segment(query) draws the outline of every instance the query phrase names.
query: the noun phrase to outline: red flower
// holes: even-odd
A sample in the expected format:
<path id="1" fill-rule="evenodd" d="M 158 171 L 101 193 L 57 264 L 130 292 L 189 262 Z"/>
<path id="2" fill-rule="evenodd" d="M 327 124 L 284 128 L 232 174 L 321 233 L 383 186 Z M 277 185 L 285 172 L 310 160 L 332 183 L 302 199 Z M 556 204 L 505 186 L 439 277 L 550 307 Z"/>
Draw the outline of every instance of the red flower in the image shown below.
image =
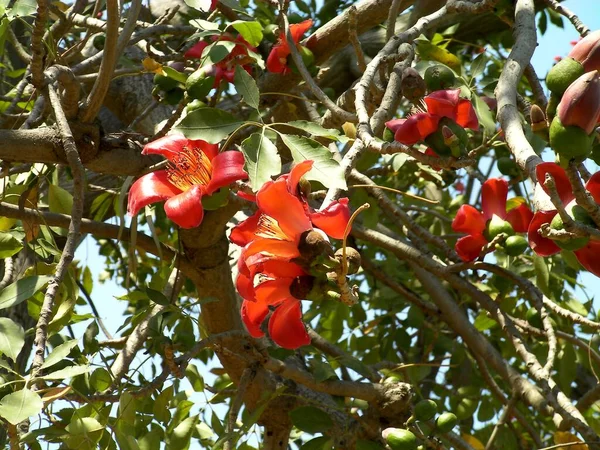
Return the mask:
<path id="1" fill-rule="evenodd" d="M 265 260 L 260 266 L 258 278 L 264 280 L 253 289 L 253 298 L 244 298 L 241 309 L 242 319 L 252 337 L 260 337 L 264 336 L 261 326 L 270 310 L 275 309 L 269 320 L 268 328 L 271 339 L 279 346 L 289 349 L 294 349 L 310 343 L 310 339 L 302 321 L 301 302 L 291 294 L 290 287 L 296 278 L 307 275 L 301 267 L 291 262 L 271 260 Z"/>
<path id="2" fill-rule="evenodd" d="M 518 206 L 507 211 L 508 182 L 501 178 L 494 178 L 486 181 L 482 187 L 482 212 L 469 205 L 462 205 L 452 223 L 453 231 L 468 233 L 468 235 L 461 238 L 457 241 L 455 248 L 459 256 L 466 262 L 475 260 L 480 254 L 482 249 L 488 241 L 484 234 L 489 220 L 495 216 L 508 222 L 516 233 L 526 232 L 533 215 L 530 209 L 523 203 Z"/>
<path id="3" fill-rule="evenodd" d="M 214 87 L 217 87 L 223 79 L 232 84 L 235 72 L 235 66 L 240 65 L 249 73 L 251 74 L 252 69 L 249 63 L 254 59 L 249 55 L 249 51 L 257 52 L 256 48 L 252 46 L 240 36 L 234 38 L 229 32 L 219 36 L 214 35 L 210 37 L 213 42 L 224 41 L 237 43 L 232 50 L 226 57 L 212 66 L 209 74 L 215 77 Z M 205 50 L 210 44 L 204 41 L 200 41 L 185 52 L 184 57 L 187 59 L 201 59 Z"/>
<path id="4" fill-rule="evenodd" d="M 190 140 L 180 135 L 169 135 L 147 144 L 141 154 L 159 154 L 167 158 L 170 162 L 167 170 L 159 170 L 145 175 L 135 181 L 130 190 L 128 201 L 128 210 L 131 215 L 136 215 L 140 209 L 149 204 L 166 200 L 164 207 L 167 217 L 183 228 L 194 228 L 202 222 L 204 212 L 201 201 L 202 197 L 211 194 L 237 180 L 248 177 L 243 169 L 244 159 L 240 152 L 232 151 L 218 152 L 218 146 L 201 140 Z"/>
<path id="5" fill-rule="evenodd" d="M 413 115 L 406 119 L 395 119 L 387 122 L 386 125 L 391 131 L 395 133 L 395 140 L 406 145 L 412 145 L 423 140 L 428 136 L 437 130 L 439 121 L 444 117 L 449 118 L 464 128 L 477 129 L 479 125 L 475 111 L 470 101 L 459 97 L 460 89 L 453 90 L 443 90 L 435 91 L 424 98 L 427 108 L 427 112 L 419 113 Z"/>
<path id="6" fill-rule="evenodd" d="M 287 64 L 287 59 L 291 52 L 284 34 L 281 32 L 278 42 L 273 47 L 267 59 L 266 66 L 269 72 L 278 73 L 285 75 L 291 71 Z M 305 33 L 311 28 L 313 23 L 311 19 L 299 23 L 290 25 L 290 32 L 295 43 L 297 44 Z"/>
<path id="7" fill-rule="evenodd" d="M 298 184 L 302 176 L 312 168 L 313 161 L 304 161 L 293 168 L 289 174 L 280 176 L 277 180 L 265 183 L 257 193 L 256 200 L 259 210 L 252 216 L 235 227 L 231 232 L 230 241 L 244 247 L 237 265 L 239 273 L 236 282 L 236 288 L 244 300 L 241 313 L 245 324 L 251 334 L 257 338 L 263 335 L 260 326 L 271 308 L 276 308 L 269 322 L 269 333 L 274 342 L 285 348 L 297 348 L 310 342 L 302 321 L 300 300 L 293 297 L 290 292 L 290 287 L 295 278 L 307 275 L 301 267 L 291 261 L 301 256 L 298 245 L 304 232 L 311 231 L 316 227 L 332 237 L 342 239 L 350 216 L 347 198 L 334 202 L 322 211 L 313 211 L 299 193 Z M 258 278 L 259 284 L 254 286 Z"/>
<path id="8" fill-rule="evenodd" d="M 537 211 L 533 217 L 528 230 L 528 235 L 529 243 L 534 252 L 540 256 L 550 256 L 558 253 L 561 249 L 553 240 L 543 237 L 539 233 L 542 224 L 547 223 L 551 223 L 553 218 L 559 213 L 555 210 L 549 210 L 545 211 Z M 544 181 L 547 173 L 551 174 L 554 179 L 557 191 L 561 200 L 568 210 L 575 201 L 571 185 L 565 172 L 559 165 L 551 162 L 540 163 L 536 168 L 536 176 L 545 191 Z M 589 271 L 595 275 L 600 277 L 600 258 L 598 258 L 600 250 L 600 241 L 591 238 L 586 246 L 574 252 L 580 263 Z M 600 203 L 600 172 L 596 172 L 586 183 L 586 189 L 592 196 L 596 203 Z"/>

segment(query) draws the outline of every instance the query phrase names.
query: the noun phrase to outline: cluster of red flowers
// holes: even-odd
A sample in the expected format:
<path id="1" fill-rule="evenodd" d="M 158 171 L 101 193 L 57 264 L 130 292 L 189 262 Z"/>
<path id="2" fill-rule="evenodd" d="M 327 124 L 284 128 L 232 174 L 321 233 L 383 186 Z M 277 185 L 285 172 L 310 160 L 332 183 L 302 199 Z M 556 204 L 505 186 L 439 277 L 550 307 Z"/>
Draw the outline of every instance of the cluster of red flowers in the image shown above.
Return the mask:
<path id="1" fill-rule="evenodd" d="M 427 111 L 414 114 L 406 119 L 396 119 L 388 121 L 386 125 L 394 134 L 395 140 L 406 145 L 411 145 L 422 141 L 437 130 L 441 119 L 445 117 L 450 119 L 462 127 L 477 130 L 479 125 L 478 119 L 474 109 L 470 101 L 460 97 L 460 89 L 454 89 L 452 90 L 443 90 L 435 91 L 428 95 L 423 99 L 427 107 Z"/>
<path id="2" fill-rule="evenodd" d="M 533 214 L 526 204 L 522 203 L 507 211 L 508 182 L 501 178 L 494 178 L 486 181 L 482 187 L 482 212 L 469 205 L 462 205 L 459 209 L 455 218 L 451 224 L 454 231 L 467 233 L 467 236 L 458 239 L 455 248 L 460 257 L 465 261 L 473 261 L 479 256 L 483 248 L 491 239 L 488 228 L 492 220 L 507 222 L 515 233 L 527 233 Z"/>
<path id="3" fill-rule="evenodd" d="M 221 41 L 232 42 L 236 44 L 230 53 L 223 59 L 208 68 L 207 75 L 215 77 L 214 87 L 218 86 L 222 80 L 233 83 L 235 71 L 235 67 L 239 65 L 250 74 L 252 73 L 252 68 L 250 64 L 255 60 L 249 55 L 249 51 L 256 53 L 257 49 L 240 36 L 234 37 L 228 33 L 218 36 L 211 36 L 212 43 Z M 210 44 L 204 41 L 200 41 L 185 52 L 184 57 L 187 59 L 201 59 L 206 49 Z"/>
<path id="4" fill-rule="evenodd" d="M 288 65 L 288 58 L 291 53 L 288 43 L 283 33 L 281 33 L 278 42 L 273 47 L 267 59 L 266 66 L 269 72 L 278 73 L 285 75 L 291 72 L 291 70 Z M 295 43 L 298 44 L 303 35 L 312 27 L 313 22 L 309 19 L 300 23 L 290 25 L 290 32 Z"/>
<path id="5" fill-rule="evenodd" d="M 540 233 L 541 225 L 552 222 L 558 212 L 554 209 L 536 212 L 528 228 L 529 243 L 534 252 L 540 256 L 550 256 L 558 253 L 561 249 L 553 240 L 543 237 Z M 543 181 L 548 173 L 553 177 L 557 191 L 562 202 L 568 212 L 576 203 L 571 184 L 563 168 L 554 163 L 548 162 L 540 164 L 536 167 L 536 175 L 542 186 L 546 191 Z M 588 239 L 581 248 L 574 250 L 575 255 L 582 266 L 595 275 L 600 277 L 600 241 L 593 239 Z M 596 203 L 600 204 L 600 172 L 596 172 L 588 181 L 585 187 Z"/>
<path id="6" fill-rule="evenodd" d="M 292 349 L 309 344 L 310 340 L 302 321 L 300 298 L 305 289 L 294 289 L 294 287 L 309 284 L 311 280 L 307 266 L 303 263 L 302 244 L 309 232 L 316 231 L 336 239 L 343 238 L 350 216 L 347 199 L 335 201 L 322 210 L 316 211 L 311 208 L 299 189 L 300 178 L 312 168 L 313 162 L 308 160 L 296 165 L 289 174 L 280 176 L 277 180 L 265 183 L 256 194 L 257 212 L 232 230 L 230 240 L 243 248 L 237 265 L 239 272 L 236 282 L 237 290 L 243 298 L 241 313 L 244 322 L 252 337 L 264 336 L 261 326 L 269 312 L 273 311 L 268 323 L 269 336 L 281 347 Z"/>

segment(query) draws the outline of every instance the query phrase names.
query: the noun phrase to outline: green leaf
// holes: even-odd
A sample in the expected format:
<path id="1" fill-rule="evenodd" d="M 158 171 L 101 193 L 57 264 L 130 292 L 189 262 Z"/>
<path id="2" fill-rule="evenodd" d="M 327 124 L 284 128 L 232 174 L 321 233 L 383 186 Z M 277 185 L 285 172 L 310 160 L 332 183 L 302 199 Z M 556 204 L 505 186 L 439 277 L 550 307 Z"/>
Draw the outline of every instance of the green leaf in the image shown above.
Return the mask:
<path id="1" fill-rule="evenodd" d="M 327 413 L 320 409 L 312 406 L 302 406 L 291 411 L 289 414 L 293 424 L 299 429 L 306 432 L 311 433 L 325 432 L 330 429 L 333 425 L 332 419 L 330 417 Z"/>
<path id="2" fill-rule="evenodd" d="M 263 29 L 259 22 L 255 21 L 247 21 L 236 20 L 230 24 L 248 43 L 255 47 L 259 45 L 263 38 Z"/>
<path id="3" fill-rule="evenodd" d="M 36 0 L 16 0 L 11 8 L 7 9 L 6 13 L 8 18 L 12 20 L 17 17 L 28 16 L 32 15 L 36 12 L 37 8 L 37 4 Z"/>
<path id="4" fill-rule="evenodd" d="M 343 171 L 338 162 L 333 159 L 333 155 L 326 147 L 311 139 L 293 135 L 279 134 L 286 146 L 290 149 L 294 162 L 299 163 L 306 160 L 313 160 L 314 163 L 312 168 L 306 175 L 307 179 L 319 181 L 327 188 L 335 188 L 346 189 L 347 187 Z"/>
<path id="5" fill-rule="evenodd" d="M 185 373 L 186 377 L 190 383 L 195 392 L 203 392 L 205 387 L 204 379 L 194 364 L 189 364 L 186 368 Z"/>
<path id="6" fill-rule="evenodd" d="M 90 384 L 97 392 L 101 392 L 109 388 L 112 383 L 112 378 L 110 372 L 104 368 L 101 367 L 94 370 L 90 378 Z"/>
<path id="7" fill-rule="evenodd" d="M 73 339 L 55 347 L 43 364 L 42 363 L 41 369 L 47 368 L 64 360 L 71 351 L 78 343 L 78 339 Z"/>
<path id="8" fill-rule="evenodd" d="M 18 324 L 8 318 L 0 317 L 0 352 L 15 361 L 21 350 L 24 344 L 25 333 L 23 328 Z"/>
<path id="9" fill-rule="evenodd" d="M 33 296 L 37 292 L 41 290 L 44 285 L 50 281 L 51 277 L 47 276 L 35 276 L 23 278 L 8 286 L 0 292 L 0 309 L 8 308 L 17 305 Z"/>
<path id="10" fill-rule="evenodd" d="M 69 192 L 62 188 L 58 186 L 51 184 L 48 190 L 48 198 L 49 208 L 51 212 L 65 214 L 70 215 L 72 211 L 73 201 L 73 197 Z"/>
<path id="11" fill-rule="evenodd" d="M 28 389 L 24 389 L 12 393 L 3 397 L 0 401 L 0 416 L 12 424 L 16 425 L 26 419 L 41 412 L 43 406 L 43 402 L 38 394 Z"/>
<path id="12" fill-rule="evenodd" d="M 161 292 L 153 289 L 147 288 L 146 289 L 146 293 L 147 293 L 150 300 L 157 304 L 164 306 L 166 306 L 170 304 L 170 300 Z"/>
<path id="13" fill-rule="evenodd" d="M 537 255 L 533 255 L 533 263 L 536 276 L 536 284 L 545 295 L 550 296 L 549 281 L 550 273 L 547 265 L 545 259 Z"/>
<path id="14" fill-rule="evenodd" d="M 323 137 L 341 142 L 345 142 L 349 139 L 347 137 L 341 134 L 341 132 L 335 129 L 330 129 L 324 128 L 317 124 L 312 122 L 301 120 L 287 122 L 285 126 L 290 126 L 304 131 L 314 136 Z"/>
<path id="15" fill-rule="evenodd" d="M 241 147 L 246 163 L 246 171 L 248 172 L 250 183 L 255 192 L 266 182 L 270 180 L 272 176 L 277 175 L 281 172 L 281 160 L 276 147 L 263 133 L 254 133 L 242 142 Z"/>
<path id="16" fill-rule="evenodd" d="M 496 130 L 496 123 L 492 112 L 487 104 L 477 95 L 473 92 L 472 99 L 474 101 L 473 105 L 478 118 L 480 123 L 484 128 L 485 132 L 487 136 L 491 136 L 495 134 Z"/>
<path id="17" fill-rule="evenodd" d="M 11 234 L 7 232 L 0 232 L 0 258 L 4 259 L 9 258 L 17 253 L 23 248 L 23 244 L 16 238 Z"/>
<path id="18" fill-rule="evenodd" d="M 97 444 L 100 440 L 105 428 L 102 424 L 92 417 L 82 417 L 77 414 L 74 414 L 72 419 L 65 429 L 70 434 L 66 437 L 65 442 L 69 448 L 73 449 L 90 450 L 95 449 Z"/>
<path id="19" fill-rule="evenodd" d="M 487 316 L 486 312 L 481 311 L 477 317 L 474 322 L 474 327 L 479 331 L 484 331 L 489 329 L 496 325 L 497 323 L 496 321 Z"/>
<path id="20" fill-rule="evenodd" d="M 470 67 L 471 75 L 471 79 L 475 78 L 483 73 L 487 64 L 487 57 L 484 53 L 479 54 L 473 61 Z"/>
<path id="21" fill-rule="evenodd" d="M 214 43 L 207 46 L 203 53 L 201 64 L 203 66 L 207 64 L 215 64 L 223 60 L 230 55 L 233 50 L 237 44 L 233 42 L 229 41 L 218 41 Z"/>
<path id="22" fill-rule="evenodd" d="M 192 8 L 203 12 L 207 12 L 210 11 L 211 7 L 211 0 L 184 0 L 184 1 L 188 6 Z"/>
<path id="23" fill-rule="evenodd" d="M 249 75 L 247 71 L 243 69 L 241 65 L 235 65 L 234 84 L 238 93 L 242 95 L 244 101 L 251 107 L 258 110 L 259 106 L 259 90 L 253 77 Z"/>
<path id="24" fill-rule="evenodd" d="M 201 139 L 213 144 L 218 143 L 239 127 L 245 123 L 229 113 L 219 109 L 213 108 L 200 108 L 188 114 L 174 129 L 183 134 L 189 139 Z"/>
<path id="25" fill-rule="evenodd" d="M 79 375 L 86 373 L 90 371 L 90 366 L 86 365 L 77 365 L 64 368 L 43 376 L 39 378 L 46 380 L 63 380 L 68 378 L 72 378 Z"/>
<path id="26" fill-rule="evenodd" d="M 538 27 L 540 31 L 541 35 L 543 35 L 546 33 L 547 29 L 548 20 L 546 11 L 545 10 L 541 10 L 540 12 L 540 16 L 538 20 Z"/>
<path id="27" fill-rule="evenodd" d="M 322 382 L 331 379 L 338 379 L 338 378 L 333 368 L 326 362 L 321 361 L 318 357 L 312 359 L 310 363 L 312 367 L 313 374 L 317 382 Z"/>
<path id="28" fill-rule="evenodd" d="M 432 43 L 425 37 L 421 36 L 415 40 L 417 47 L 417 51 L 420 57 L 424 60 L 430 60 L 437 61 L 446 65 L 459 74 L 461 73 L 461 63 L 459 58 L 445 49 Z"/>
<path id="29" fill-rule="evenodd" d="M 187 77 L 185 74 L 178 71 L 168 66 L 163 66 L 162 69 L 166 76 L 180 83 L 185 84 Z"/>
<path id="30" fill-rule="evenodd" d="M 193 416 L 187 418 L 184 420 L 174 428 L 169 437 L 168 445 L 167 448 L 175 450 L 179 450 L 188 449 L 190 442 L 195 426 L 198 421 L 198 416 Z"/>
<path id="31" fill-rule="evenodd" d="M 305 442 L 299 450 L 333 450 L 333 440 L 326 436 L 320 436 L 315 438 L 314 438 L 309 441 Z"/>

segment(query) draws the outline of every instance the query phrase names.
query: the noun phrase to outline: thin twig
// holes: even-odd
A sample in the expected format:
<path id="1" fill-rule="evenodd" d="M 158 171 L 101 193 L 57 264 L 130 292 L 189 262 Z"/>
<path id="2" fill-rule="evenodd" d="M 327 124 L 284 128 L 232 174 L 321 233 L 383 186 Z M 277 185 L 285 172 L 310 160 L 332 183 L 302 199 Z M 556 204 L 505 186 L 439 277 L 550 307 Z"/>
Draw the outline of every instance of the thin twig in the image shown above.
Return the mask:
<path id="1" fill-rule="evenodd" d="M 33 379 L 38 375 L 44 360 L 47 338 L 48 326 L 50 322 L 55 299 L 63 279 L 74 256 L 75 249 L 80 235 L 80 226 L 83 214 L 84 204 L 84 169 L 80 159 L 76 144 L 62 107 L 60 99 L 53 85 L 47 85 L 48 95 L 62 140 L 63 147 L 70 167 L 73 179 L 73 203 L 67 239 L 54 274 L 48 285 L 35 329 L 35 351 L 31 371 Z"/>
<path id="2" fill-rule="evenodd" d="M 31 60 L 30 67 L 32 78 L 32 83 L 38 90 L 42 89 L 44 81 L 44 73 L 43 75 L 45 49 L 43 43 L 43 38 L 45 30 L 45 26 L 48 19 L 49 9 L 49 0 L 37 0 L 37 9 L 31 37 Z"/>
<path id="3" fill-rule="evenodd" d="M 565 16 L 572 24 L 581 36 L 585 37 L 591 30 L 579 19 L 580 18 L 567 8 L 561 4 L 556 0 L 544 0 L 547 5 L 552 9 L 561 15 Z"/>
<path id="4" fill-rule="evenodd" d="M 365 55 L 360 42 L 358 38 L 357 31 L 357 9 L 355 5 L 353 5 L 348 8 L 347 12 L 348 16 L 348 37 L 351 44 L 355 52 L 357 60 L 357 65 L 362 74 L 366 68 L 366 64 Z"/>
<path id="5" fill-rule="evenodd" d="M 303 79 L 315 97 L 328 109 L 345 121 L 354 123 L 357 122 L 357 117 L 353 114 L 343 110 L 334 103 L 321 89 L 315 82 L 305 66 L 290 32 L 289 22 L 286 14 L 282 13 L 281 16 L 283 21 L 285 37 L 289 46 L 292 58 Z"/>
<path id="6" fill-rule="evenodd" d="M 97 78 L 91 91 L 81 108 L 80 117 L 81 122 L 91 122 L 96 116 L 101 107 L 110 84 L 115 66 L 117 62 L 118 56 L 119 23 L 120 19 L 118 0 L 106 0 L 107 19 L 106 38 L 103 56 Z"/>

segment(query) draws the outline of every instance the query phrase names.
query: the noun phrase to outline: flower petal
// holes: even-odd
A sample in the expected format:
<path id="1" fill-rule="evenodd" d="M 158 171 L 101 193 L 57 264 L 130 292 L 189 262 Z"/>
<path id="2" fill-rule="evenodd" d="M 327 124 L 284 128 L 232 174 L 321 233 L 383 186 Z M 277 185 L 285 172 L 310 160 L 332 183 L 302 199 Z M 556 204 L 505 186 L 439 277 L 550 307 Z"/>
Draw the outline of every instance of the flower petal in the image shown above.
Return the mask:
<path id="1" fill-rule="evenodd" d="M 427 106 L 427 110 L 430 114 L 442 117 L 447 117 L 456 121 L 456 111 L 460 98 L 460 89 L 454 89 L 450 90 L 439 90 L 433 92 L 424 98 L 424 100 Z"/>
<path id="2" fill-rule="evenodd" d="M 336 239 L 343 239 L 346 228 L 351 216 L 350 210 L 348 204 L 348 198 L 343 198 L 338 201 L 335 201 L 328 205 L 325 209 L 309 213 L 309 216 L 314 226 L 324 231 L 327 235 Z"/>
<path id="3" fill-rule="evenodd" d="M 394 133 L 395 133 L 400 126 L 402 126 L 407 119 L 393 119 L 391 120 L 386 122 L 385 125 L 388 129 Z"/>
<path id="4" fill-rule="evenodd" d="M 457 240 L 455 247 L 455 249 L 458 254 L 463 261 L 468 262 L 475 260 L 479 256 L 484 245 L 488 242 L 482 234 L 474 234 L 465 236 Z"/>
<path id="5" fill-rule="evenodd" d="M 293 278 L 276 278 L 278 279 L 268 280 L 261 283 L 255 287 L 256 298 L 257 302 L 269 305 L 277 305 L 286 299 L 291 297 L 290 286 Z"/>
<path id="6" fill-rule="evenodd" d="M 209 158 L 211 161 L 218 153 L 219 148 L 217 144 L 210 144 L 202 140 L 191 140 L 184 137 L 183 135 L 174 134 L 165 136 L 145 145 L 142 154 L 146 155 L 153 154 L 158 154 L 164 156 L 172 162 L 178 153 L 187 148 L 192 148 L 203 151 Z"/>
<path id="7" fill-rule="evenodd" d="M 252 241 L 245 247 L 244 251 L 248 258 L 253 255 L 261 253 L 284 260 L 290 260 L 296 257 L 300 256 L 296 242 L 277 240 L 279 239 L 269 239 L 261 238 Z"/>
<path id="8" fill-rule="evenodd" d="M 299 265 L 292 262 L 269 259 L 263 262 L 260 272 L 261 273 L 269 277 L 276 278 L 295 278 L 299 276 L 306 275 L 306 273 Z"/>
<path id="9" fill-rule="evenodd" d="M 302 314 L 300 301 L 293 299 L 288 299 L 275 310 L 269 321 L 269 334 L 272 340 L 278 345 L 287 349 L 294 349 L 310 344 L 310 338 L 302 321 Z"/>
<path id="10" fill-rule="evenodd" d="M 596 172 L 588 181 L 586 184 L 587 191 L 591 194 L 595 202 L 600 204 L 600 172 Z"/>
<path id="11" fill-rule="evenodd" d="M 268 71 L 274 73 L 280 73 L 284 75 L 292 71 L 287 67 L 287 57 L 290 53 L 289 48 L 285 39 L 283 42 L 275 45 L 273 47 L 267 58 L 266 66 Z"/>
<path id="12" fill-rule="evenodd" d="M 255 301 L 256 300 L 255 296 L 255 292 L 253 282 L 249 277 L 244 274 L 240 272 L 236 279 L 236 287 L 237 291 L 243 299 L 251 301 Z"/>
<path id="13" fill-rule="evenodd" d="M 128 211 L 131 216 L 136 215 L 141 208 L 153 203 L 166 200 L 183 192 L 168 181 L 167 172 L 163 170 L 159 170 L 145 175 L 135 181 L 131 187 L 128 196 Z"/>
<path id="14" fill-rule="evenodd" d="M 305 211 L 304 206 L 299 199 L 288 191 L 287 184 L 284 179 L 280 179 L 274 182 L 268 182 L 263 185 L 257 194 L 257 203 L 260 210 L 277 221 L 280 228 L 290 240 L 297 241 L 300 236 L 303 232 L 311 229 L 312 225 Z"/>
<path id="15" fill-rule="evenodd" d="M 295 24 L 290 24 L 290 32 L 294 41 L 294 42 L 298 43 L 304 34 L 312 27 L 313 23 L 312 19 L 309 19 L 302 22 Z"/>
<path id="16" fill-rule="evenodd" d="M 189 49 L 184 53 L 184 58 L 189 59 L 198 59 L 202 57 L 202 54 L 204 50 L 209 44 L 203 41 L 200 41 L 197 43 Z"/>
<path id="17" fill-rule="evenodd" d="M 544 184 L 546 174 L 550 174 L 554 179 L 557 191 L 561 200 L 565 204 L 570 203 L 574 198 L 571 185 L 565 172 L 558 164 L 551 162 L 545 162 L 537 165 L 536 170 L 536 176 L 538 181 L 546 193 L 548 192 Z"/>
<path id="18" fill-rule="evenodd" d="M 250 335 L 256 338 L 259 338 L 265 336 L 260 327 L 265 318 L 269 312 L 268 306 L 260 303 L 244 300 L 241 309 L 241 317 Z"/>
<path id="19" fill-rule="evenodd" d="M 230 241 L 239 246 L 243 247 L 256 238 L 256 233 L 258 228 L 258 224 L 260 217 L 263 214 L 259 211 L 248 218 L 232 228 L 230 235 Z"/>
<path id="20" fill-rule="evenodd" d="M 529 226 L 528 235 L 529 245 L 536 254 L 544 257 L 553 255 L 559 252 L 560 248 L 550 239 L 542 237 L 538 232 L 542 224 L 551 222 L 554 217 L 558 212 L 554 210 L 549 211 L 539 211 L 535 213 Z"/>
<path id="21" fill-rule="evenodd" d="M 306 173 L 312 169 L 313 165 L 313 160 L 306 160 L 294 165 L 287 177 L 287 184 L 289 192 L 295 195 L 298 195 L 297 188 L 298 184 L 300 180 Z"/>
<path id="22" fill-rule="evenodd" d="M 510 223 L 514 231 L 518 233 L 524 233 L 528 231 L 529 225 L 533 217 L 533 214 L 529 207 L 525 204 L 521 204 L 517 207 L 512 209 L 508 212 L 506 216 L 506 220 Z"/>
<path id="23" fill-rule="evenodd" d="M 168 199 L 165 203 L 164 207 L 167 217 L 182 228 L 193 228 L 198 226 L 202 221 L 204 213 L 201 201 L 203 194 L 202 186 L 196 185 L 184 192 Z"/>
<path id="24" fill-rule="evenodd" d="M 486 221 L 482 213 L 471 205 L 462 205 L 459 209 L 451 225 L 454 231 L 467 233 L 472 235 L 484 233 L 483 232 L 486 226 Z"/>
<path id="25" fill-rule="evenodd" d="M 211 179 L 206 188 L 206 194 L 208 195 L 223 187 L 230 185 L 234 181 L 244 179 L 248 177 L 247 173 L 243 170 L 244 164 L 244 157 L 242 153 L 237 151 L 227 151 L 217 154 L 212 161 L 212 172 Z"/>
<path id="26" fill-rule="evenodd" d="M 476 131 L 479 127 L 479 122 L 471 101 L 464 99 L 460 99 L 456 108 L 456 115 L 455 122 L 464 128 L 468 128 Z"/>
<path id="27" fill-rule="evenodd" d="M 598 256 L 600 253 L 600 241 L 591 239 L 586 246 L 574 252 L 578 260 L 588 271 L 597 276 L 600 277 L 600 259 Z"/>
<path id="28" fill-rule="evenodd" d="M 421 141 L 429 135 L 436 131 L 440 118 L 440 117 L 425 113 L 411 115 L 402 125 L 398 126 L 395 132 L 395 140 L 406 145 L 412 145 L 420 141 Z"/>
<path id="29" fill-rule="evenodd" d="M 503 219 L 506 219 L 506 205 L 508 190 L 508 182 L 502 178 L 492 178 L 485 181 L 482 187 L 481 201 L 483 213 L 486 220 L 490 220 L 494 214 Z"/>

